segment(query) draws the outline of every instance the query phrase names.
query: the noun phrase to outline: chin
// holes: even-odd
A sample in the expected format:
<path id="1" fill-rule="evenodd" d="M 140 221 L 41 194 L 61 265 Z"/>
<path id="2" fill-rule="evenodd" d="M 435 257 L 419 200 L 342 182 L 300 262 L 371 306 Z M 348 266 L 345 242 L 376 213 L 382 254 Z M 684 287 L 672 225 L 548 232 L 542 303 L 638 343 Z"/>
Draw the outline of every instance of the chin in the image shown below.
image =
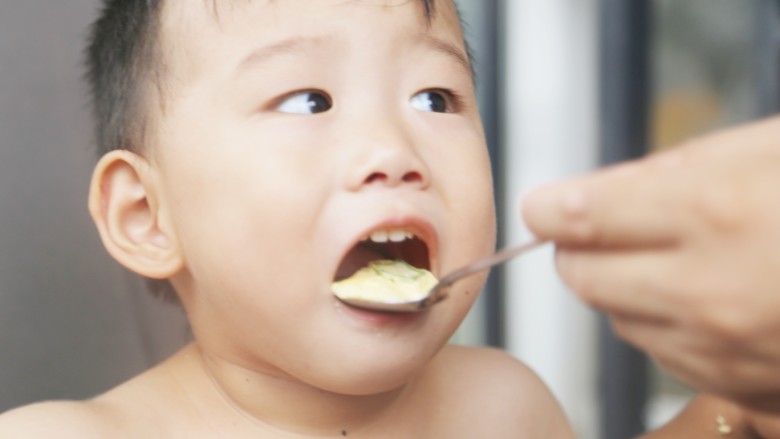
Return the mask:
<path id="1" fill-rule="evenodd" d="M 413 372 L 401 373 L 396 373 L 392 375 L 377 373 L 346 377 L 339 377 L 329 382 L 327 386 L 318 386 L 322 389 L 333 393 L 350 396 L 367 396 L 385 393 L 398 389 L 409 383 L 417 374 Z"/>
<path id="2" fill-rule="evenodd" d="M 385 353 L 377 353 L 376 350 L 369 349 L 363 352 L 367 355 L 353 356 L 341 364 L 333 364 L 318 377 L 319 383 L 311 383 L 322 389 L 339 394 L 355 396 L 365 396 L 383 393 L 398 389 L 411 381 L 422 372 L 439 349 L 429 350 L 425 352 L 421 351 L 414 353 L 408 351 L 404 352 Z"/>

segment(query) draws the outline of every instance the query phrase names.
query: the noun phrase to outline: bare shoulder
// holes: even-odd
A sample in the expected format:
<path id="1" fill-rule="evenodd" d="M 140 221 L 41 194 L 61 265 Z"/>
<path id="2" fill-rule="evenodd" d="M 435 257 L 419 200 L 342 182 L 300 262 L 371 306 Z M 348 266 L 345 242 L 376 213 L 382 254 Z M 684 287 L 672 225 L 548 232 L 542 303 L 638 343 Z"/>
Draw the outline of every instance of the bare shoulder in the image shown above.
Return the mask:
<path id="1" fill-rule="evenodd" d="M 455 345 L 447 345 L 440 353 L 436 359 L 437 362 L 447 363 L 448 369 L 455 373 L 470 373 L 490 368 L 495 374 L 499 374 L 501 378 L 513 378 L 520 381 L 531 380 L 536 380 L 536 374 L 523 363 L 502 350 L 488 347 L 470 347 Z M 477 378 L 492 380 L 495 375 Z"/>
<path id="2" fill-rule="evenodd" d="M 468 425 L 459 425 L 460 432 L 473 428 L 474 437 L 522 437 L 573 438 L 574 434 L 559 404 L 543 381 L 527 366 L 507 353 L 497 349 L 477 347 L 448 346 L 439 354 L 431 365 L 430 372 L 436 376 L 429 379 L 438 387 L 446 389 L 449 419 L 468 419 Z"/>
<path id="3" fill-rule="evenodd" d="M 102 438 L 111 436 L 110 423 L 101 414 L 101 410 L 89 402 L 55 401 L 57 402 L 42 402 L 14 409 L 0 415 L 0 438 L 31 438 L 54 437 L 66 439 L 74 438 Z"/>
<path id="4" fill-rule="evenodd" d="M 36 403 L 11 410 L 0 415 L 0 438 L 49 438 L 76 439 L 138 437 L 160 437 L 159 413 L 170 413 L 171 401 L 169 387 L 161 377 L 159 366 L 143 373 L 94 398 L 81 401 L 50 401 Z"/>
<path id="5" fill-rule="evenodd" d="M 439 377 L 448 379 L 448 386 L 477 394 L 484 393 L 494 395 L 498 392 L 502 395 L 505 402 L 513 402 L 522 404 L 529 400 L 552 399 L 551 393 L 536 373 L 523 363 L 502 350 L 484 347 L 466 347 L 453 345 L 445 348 L 436 359 L 433 365 Z"/>

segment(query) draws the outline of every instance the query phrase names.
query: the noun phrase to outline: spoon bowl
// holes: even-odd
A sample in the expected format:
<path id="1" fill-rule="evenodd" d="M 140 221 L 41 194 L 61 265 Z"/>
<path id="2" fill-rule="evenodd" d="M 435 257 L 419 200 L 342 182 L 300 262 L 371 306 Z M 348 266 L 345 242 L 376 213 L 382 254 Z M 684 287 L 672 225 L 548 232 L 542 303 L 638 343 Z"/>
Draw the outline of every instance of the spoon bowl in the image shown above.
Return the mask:
<path id="1" fill-rule="evenodd" d="M 448 293 L 448 288 L 458 281 L 466 277 L 490 268 L 538 247 L 547 241 L 534 240 L 520 245 L 505 248 L 487 257 L 475 261 L 445 276 L 421 298 L 415 300 L 391 302 L 375 301 L 362 298 L 339 298 L 342 302 L 355 307 L 372 311 L 389 312 L 421 312 L 440 302 L 446 298 Z"/>

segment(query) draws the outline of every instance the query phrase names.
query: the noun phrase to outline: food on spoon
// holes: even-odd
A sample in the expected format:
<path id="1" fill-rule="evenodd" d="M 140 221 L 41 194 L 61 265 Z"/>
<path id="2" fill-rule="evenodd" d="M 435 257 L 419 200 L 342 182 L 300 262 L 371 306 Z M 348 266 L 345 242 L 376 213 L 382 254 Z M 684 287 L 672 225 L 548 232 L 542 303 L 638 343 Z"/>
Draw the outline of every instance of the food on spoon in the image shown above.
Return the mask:
<path id="1" fill-rule="evenodd" d="M 401 260 L 378 260 L 372 262 L 366 267 L 359 270 L 350 277 L 333 283 L 331 287 L 333 293 L 339 298 L 345 300 L 356 300 L 380 303 L 401 303 L 422 300 L 438 281 L 432 273 L 427 270 L 417 268 Z"/>

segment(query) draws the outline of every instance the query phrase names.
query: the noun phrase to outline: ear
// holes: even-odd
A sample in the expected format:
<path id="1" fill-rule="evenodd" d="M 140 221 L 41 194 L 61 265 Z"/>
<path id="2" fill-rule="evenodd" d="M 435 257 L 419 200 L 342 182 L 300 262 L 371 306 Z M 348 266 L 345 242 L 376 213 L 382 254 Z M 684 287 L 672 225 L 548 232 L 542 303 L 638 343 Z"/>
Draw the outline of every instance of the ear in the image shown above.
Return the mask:
<path id="1" fill-rule="evenodd" d="M 183 257 L 172 228 L 166 218 L 158 196 L 152 169 L 145 159 L 131 152 L 123 150 L 114 150 L 103 156 L 96 166 L 92 178 L 89 195 L 89 209 L 105 247 L 115 260 L 127 268 L 146 277 L 156 279 L 168 279 L 184 268 Z"/>

